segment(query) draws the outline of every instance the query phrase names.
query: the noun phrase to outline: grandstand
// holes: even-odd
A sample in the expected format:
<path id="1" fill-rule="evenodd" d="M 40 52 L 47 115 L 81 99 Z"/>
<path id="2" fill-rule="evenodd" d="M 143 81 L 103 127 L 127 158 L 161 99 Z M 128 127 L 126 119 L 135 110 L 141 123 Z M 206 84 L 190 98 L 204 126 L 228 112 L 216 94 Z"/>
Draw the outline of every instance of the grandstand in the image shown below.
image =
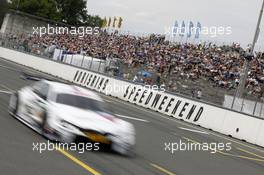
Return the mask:
<path id="1" fill-rule="evenodd" d="M 68 34 L 58 35 L 45 35 L 41 37 L 38 35 L 27 34 L 29 32 L 19 33 L 16 30 L 10 31 L 1 35 L 1 45 L 12 48 L 51 58 L 56 48 L 62 50 L 64 54 L 81 55 L 101 60 L 104 66 L 107 59 L 113 59 L 117 58 L 120 61 L 119 68 L 110 72 L 101 67 L 100 72 L 102 72 L 132 81 L 139 71 L 144 71 L 149 72 L 151 76 L 141 76 L 138 83 L 147 84 L 162 84 L 166 86 L 167 91 L 187 96 L 191 98 L 195 98 L 218 105 L 223 106 L 226 95 L 233 96 L 236 92 L 243 67 L 245 61 L 244 56 L 245 50 L 239 44 L 235 43 L 231 45 L 223 45 L 219 46 L 212 43 L 201 43 L 197 44 L 185 43 L 180 43 L 167 41 L 163 35 L 156 35 L 154 34 L 142 37 L 125 34 L 103 30 L 97 35 L 87 35 L 82 38 Z M 249 76 L 246 85 L 247 93 L 245 98 L 256 101 L 262 102 L 262 98 L 264 78 L 264 55 L 261 53 L 257 53 L 255 58 L 251 63 Z M 26 18 L 31 17 L 23 13 Z M 81 68 L 84 61 L 80 61 Z M 198 97 L 197 92 L 199 92 L 201 97 Z M 89 70 L 89 65 L 85 67 Z M 68 64 L 72 62 L 68 60 Z"/>

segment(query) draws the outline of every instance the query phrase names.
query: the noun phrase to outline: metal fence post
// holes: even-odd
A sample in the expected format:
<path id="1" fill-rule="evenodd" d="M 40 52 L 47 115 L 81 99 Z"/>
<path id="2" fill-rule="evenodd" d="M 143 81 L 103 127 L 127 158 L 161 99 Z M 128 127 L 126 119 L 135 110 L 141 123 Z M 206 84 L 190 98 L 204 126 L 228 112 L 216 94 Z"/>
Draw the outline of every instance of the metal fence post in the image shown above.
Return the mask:
<path id="1" fill-rule="evenodd" d="M 263 100 L 262 103 L 259 116 L 262 117 L 262 113 L 264 102 L 263 104 Z"/>
<path id="2" fill-rule="evenodd" d="M 83 53 L 83 58 L 81 64 L 80 68 L 81 67 L 83 67 L 83 64 L 85 56 Z"/>
<path id="3" fill-rule="evenodd" d="M 231 109 L 233 109 L 235 101 L 236 101 L 237 96 L 236 95 L 238 92 L 238 88 L 237 86 L 235 93 L 233 97 L 232 106 L 231 104 Z"/>
<path id="4" fill-rule="evenodd" d="M 108 72 L 110 72 L 112 63 L 112 59 L 111 58 L 108 66 Z"/>
<path id="5" fill-rule="evenodd" d="M 70 65 L 72 65 L 73 58 L 73 54 L 72 53 L 71 62 L 70 60 Z M 67 59 L 66 60 L 67 62 Z"/>
<path id="6" fill-rule="evenodd" d="M 241 108 L 240 112 L 243 112 L 244 104 L 245 97 L 243 97 L 242 102 Z"/>
<path id="7" fill-rule="evenodd" d="M 101 59 L 100 62 L 100 63 L 98 67 L 98 72 L 100 72 L 101 63 Z"/>
<path id="8" fill-rule="evenodd" d="M 253 111 L 253 115 L 254 117 L 255 113 L 258 101 L 256 100 Z"/>
<path id="9" fill-rule="evenodd" d="M 89 70 L 91 70 L 93 62 L 93 57 L 91 57 L 92 59 L 90 62 Z"/>
<path id="10" fill-rule="evenodd" d="M 62 54 L 63 52 L 60 48 L 59 57 L 55 59 L 57 60 L 55 61 L 61 61 L 62 59 Z M 54 51 L 54 53 L 55 53 L 55 52 Z"/>

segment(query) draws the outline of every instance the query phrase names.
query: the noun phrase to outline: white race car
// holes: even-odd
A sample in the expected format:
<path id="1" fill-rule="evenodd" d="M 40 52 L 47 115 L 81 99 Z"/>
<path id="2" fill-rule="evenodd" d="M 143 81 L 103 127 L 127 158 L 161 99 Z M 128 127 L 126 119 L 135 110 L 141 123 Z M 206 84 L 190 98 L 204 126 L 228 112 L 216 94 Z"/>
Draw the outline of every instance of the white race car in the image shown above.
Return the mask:
<path id="1" fill-rule="evenodd" d="M 112 115 L 106 111 L 104 106 L 105 104 L 101 98 L 93 92 L 80 87 L 46 80 L 39 80 L 31 86 L 27 86 L 12 94 L 9 103 L 9 113 L 38 132 L 44 135 L 49 139 L 67 143 L 75 142 L 80 140 L 84 141 L 85 140 L 110 145 L 113 150 L 123 154 L 128 154 L 135 144 L 135 130 L 133 125 Z"/>

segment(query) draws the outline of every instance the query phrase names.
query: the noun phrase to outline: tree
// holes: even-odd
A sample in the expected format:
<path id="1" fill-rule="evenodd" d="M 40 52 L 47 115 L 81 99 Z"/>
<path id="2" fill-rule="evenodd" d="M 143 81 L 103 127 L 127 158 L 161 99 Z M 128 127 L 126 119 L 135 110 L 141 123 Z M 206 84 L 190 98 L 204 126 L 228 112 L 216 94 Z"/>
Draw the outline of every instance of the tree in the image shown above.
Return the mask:
<path id="1" fill-rule="evenodd" d="M 50 19 L 55 21 L 59 21 L 60 19 L 60 15 L 56 7 L 57 5 L 55 0 L 11 0 L 10 8 L 16 10 L 18 10 L 24 12 L 41 17 Z"/>
<path id="2" fill-rule="evenodd" d="M 103 19 L 98 16 L 96 16 L 88 15 L 87 19 L 85 23 L 86 26 L 97 27 L 103 27 L 104 21 Z"/>
<path id="3" fill-rule="evenodd" d="M 85 1 L 83 0 L 11 0 L 10 7 L 12 9 L 17 10 L 31 14 L 37 16 L 45 18 L 52 20 L 56 22 L 61 22 L 74 26 L 88 25 L 94 27 L 96 26 L 101 27 L 103 23 L 103 20 L 98 16 L 94 16 L 88 15 Z"/>
<path id="4" fill-rule="evenodd" d="M 6 0 L 0 0 L 0 5 L 1 3 L 0 8 L 0 28 L 1 28 L 5 14 L 6 11 L 8 7 L 7 2 Z"/>
<path id="5" fill-rule="evenodd" d="M 61 15 L 61 21 L 68 24 L 76 26 L 87 25 L 93 27 L 97 26 L 100 27 L 103 25 L 103 18 L 102 20 L 99 16 L 95 16 L 89 15 L 88 14 L 86 6 L 86 2 L 83 0 L 56 0 L 57 4 L 57 8 Z"/>
<path id="6" fill-rule="evenodd" d="M 86 5 L 85 1 L 81 0 L 56 0 L 57 4 L 58 11 L 60 12 L 61 16 L 61 21 L 68 24 L 76 26 L 83 24 L 87 19 L 87 12 Z"/>

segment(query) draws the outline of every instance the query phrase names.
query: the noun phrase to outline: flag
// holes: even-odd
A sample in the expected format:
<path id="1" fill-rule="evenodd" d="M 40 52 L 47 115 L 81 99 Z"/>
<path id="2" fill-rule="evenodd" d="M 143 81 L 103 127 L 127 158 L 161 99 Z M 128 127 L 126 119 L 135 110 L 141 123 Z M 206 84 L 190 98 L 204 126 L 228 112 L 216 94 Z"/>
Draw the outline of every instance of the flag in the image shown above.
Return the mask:
<path id="1" fill-rule="evenodd" d="M 180 35 L 182 38 L 185 34 L 185 25 L 184 20 L 181 25 L 181 26 L 180 30 L 181 28 Z"/>
<path id="2" fill-rule="evenodd" d="M 192 31 L 194 26 L 192 21 L 191 20 L 189 24 L 188 28 L 189 26 L 188 30 L 187 37 L 190 38 L 192 34 Z"/>
<path id="3" fill-rule="evenodd" d="M 118 28 L 121 28 L 123 20 L 120 16 L 119 18 L 118 24 Z"/>
<path id="4" fill-rule="evenodd" d="M 173 34 L 173 37 L 177 36 L 178 30 L 178 24 L 177 19 L 174 24 L 174 26 L 172 32 L 173 30 L 172 36 Z"/>
<path id="5" fill-rule="evenodd" d="M 115 16 L 114 19 L 112 27 L 115 28 L 115 24 L 117 19 Z"/>
<path id="6" fill-rule="evenodd" d="M 111 17 L 109 17 L 108 23 L 108 27 L 110 27 L 111 23 Z"/>
<path id="7" fill-rule="evenodd" d="M 105 17 L 102 24 L 102 28 L 108 27 L 107 26 L 107 21 L 106 17 Z"/>
<path id="8" fill-rule="evenodd" d="M 196 39 L 199 38 L 201 30 L 201 24 L 202 23 L 198 22 L 196 27 L 196 31 L 195 36 Z"/>

